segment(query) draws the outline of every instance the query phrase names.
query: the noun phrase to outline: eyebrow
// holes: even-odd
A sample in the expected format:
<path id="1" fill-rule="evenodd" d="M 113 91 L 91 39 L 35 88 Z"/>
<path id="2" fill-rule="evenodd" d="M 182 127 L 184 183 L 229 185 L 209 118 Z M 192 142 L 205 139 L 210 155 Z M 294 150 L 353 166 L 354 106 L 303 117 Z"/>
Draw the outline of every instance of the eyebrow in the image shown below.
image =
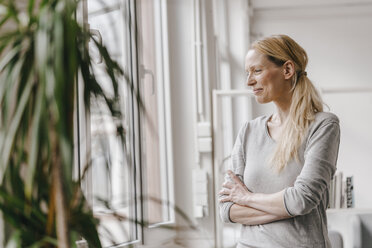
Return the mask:
<path id="1" fill-rule="evenodd" d="M 253 69 L 257 67 L 263 67 L 266 65 L 262 64 L 257 64 L 250 66 L 247 71 L 247 68 L 245 68 L 245 71 L 248 72 Z"/>

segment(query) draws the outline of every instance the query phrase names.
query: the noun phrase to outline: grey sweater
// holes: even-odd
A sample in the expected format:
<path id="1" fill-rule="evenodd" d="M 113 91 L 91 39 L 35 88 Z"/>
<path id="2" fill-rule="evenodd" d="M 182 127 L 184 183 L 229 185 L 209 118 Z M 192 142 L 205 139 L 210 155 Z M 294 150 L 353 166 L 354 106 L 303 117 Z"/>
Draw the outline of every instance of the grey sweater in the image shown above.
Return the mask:
<path id="1" fill-rule="evenodd" d="M 261 225 L 242 225 L 240 238 L 237 248 L 250 247 L 274 247 L 278 248 L 283 247 L 287 248 L 296 247 L 330 247 L 327 228 L 326 210 L 329 199 L 329 184 L 335 172 L 339 146 L 340 136 L 339 120 L 336 115 L 326 112 L 316 113 L 316 117 L 310 126 L 306 137 L 298 152 L 300 162 L 293 160 L 278 174 L 268 163 L 268 156 L 272 154 L 276 144 L 268 133 L 267 122 L 270 116 L 259 117 L 244 124 L 240 130 L 231 155 L 230 169 L 239 176 L 251 192 L 264 193 L 274 193 L 285 189 L 284 202 L 286 209 L 291 218 Z M 220 203 L 220 214 L 223 222 L 230 222 L 229 213 L 232 202 Z M 231 180 L 227 175 L 224 180 Z"/>

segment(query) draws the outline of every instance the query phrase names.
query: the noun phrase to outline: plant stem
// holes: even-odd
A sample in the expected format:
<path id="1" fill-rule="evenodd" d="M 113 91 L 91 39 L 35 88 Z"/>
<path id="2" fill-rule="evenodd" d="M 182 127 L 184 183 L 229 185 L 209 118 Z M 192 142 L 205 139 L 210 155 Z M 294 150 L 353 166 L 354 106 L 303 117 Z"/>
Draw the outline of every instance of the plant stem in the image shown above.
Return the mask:
<path id="1" fill-rule="evenodd" d="M 53 186 L 55 196 L 54 201 L 55 199 L 56 215 L 56 228 L 58 243 L 58 247 L 63 248 L 70 248 L 69 241 L 68 233 L 69 233 L 67 222 L 67 217 L 65 203 L 65 195 L 63 190 L 62 171 L 62 162 L 58 150 L 57 140 L 51 144 L 54 144 L 53 151 L 53 161 L 52 172 L 53 176 L 54 188 Z"/>

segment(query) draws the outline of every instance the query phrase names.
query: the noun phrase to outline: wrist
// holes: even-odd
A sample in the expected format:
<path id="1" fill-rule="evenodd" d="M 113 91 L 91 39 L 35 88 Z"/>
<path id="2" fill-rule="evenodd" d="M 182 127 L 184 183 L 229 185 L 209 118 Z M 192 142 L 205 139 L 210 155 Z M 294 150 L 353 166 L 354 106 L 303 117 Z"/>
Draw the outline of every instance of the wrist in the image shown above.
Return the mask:
<path id="1" fill-rule="evenodd" d="M 249 192 L 245 195 L 243 202 L 245 206 L 250 206 L 251 202 L 252 204 L 253 193 Z"/>

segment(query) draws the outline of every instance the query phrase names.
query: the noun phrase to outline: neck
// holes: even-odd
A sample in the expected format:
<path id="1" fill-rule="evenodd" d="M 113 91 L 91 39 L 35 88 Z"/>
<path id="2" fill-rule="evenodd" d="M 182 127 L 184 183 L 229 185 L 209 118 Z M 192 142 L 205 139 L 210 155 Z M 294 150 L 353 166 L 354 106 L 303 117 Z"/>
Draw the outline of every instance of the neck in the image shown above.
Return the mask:
<path id="1" fill-rule="evenodd" d="M 275 115 L 276 122 L 281 125 L 282 124 L 286 121 L 289 115 L 290 109 L 291 101 L 285 100 L 287 101 L 279 102 L 274 102 L 276 106 L 277 112 Z"/>

